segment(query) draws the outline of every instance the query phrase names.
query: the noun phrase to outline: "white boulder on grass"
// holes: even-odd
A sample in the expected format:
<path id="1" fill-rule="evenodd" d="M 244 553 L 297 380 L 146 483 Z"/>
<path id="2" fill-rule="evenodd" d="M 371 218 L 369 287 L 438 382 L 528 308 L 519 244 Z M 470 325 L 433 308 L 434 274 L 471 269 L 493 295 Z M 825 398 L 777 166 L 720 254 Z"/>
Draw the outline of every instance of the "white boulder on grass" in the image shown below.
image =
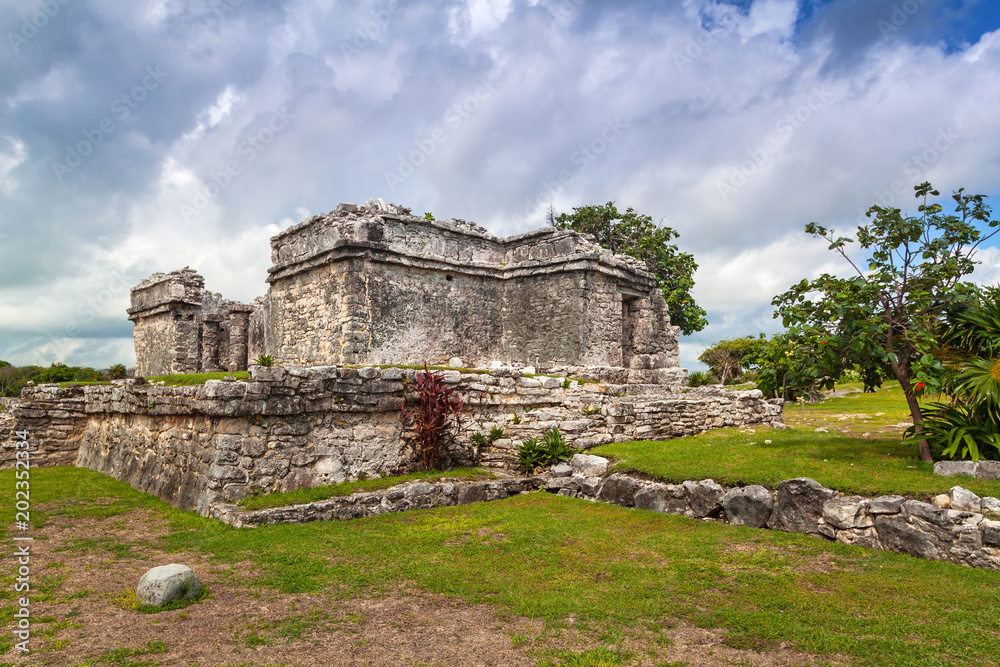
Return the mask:
<path id="1" fill-rule="evenodd" d="M 141 604 L 160 606 L 176 600 L 196 597 L 201 589 L 200 581 L 192 569 L 186 565 L 178 564 L 169 564 L 150 569 L 141 577 L 136 590 L 136 598 Z"/>

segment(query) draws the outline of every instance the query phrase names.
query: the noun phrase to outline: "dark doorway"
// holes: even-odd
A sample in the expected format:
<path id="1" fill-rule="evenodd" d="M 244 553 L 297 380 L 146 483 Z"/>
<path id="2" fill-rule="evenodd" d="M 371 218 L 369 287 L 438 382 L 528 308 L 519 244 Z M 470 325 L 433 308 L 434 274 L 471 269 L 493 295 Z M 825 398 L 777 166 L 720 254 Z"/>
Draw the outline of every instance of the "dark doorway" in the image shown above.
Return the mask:
<path id="1" fill-rule="evenodd" d="M 622 363 L 625 368 L 630 367 L 631 359 L 635 352 L 634 347 L 634 337 L 638 312 L 637 305 L 637 299 L 623 295 L 622 300 L 622 335 L 621 339 L 622 349 Z"/>

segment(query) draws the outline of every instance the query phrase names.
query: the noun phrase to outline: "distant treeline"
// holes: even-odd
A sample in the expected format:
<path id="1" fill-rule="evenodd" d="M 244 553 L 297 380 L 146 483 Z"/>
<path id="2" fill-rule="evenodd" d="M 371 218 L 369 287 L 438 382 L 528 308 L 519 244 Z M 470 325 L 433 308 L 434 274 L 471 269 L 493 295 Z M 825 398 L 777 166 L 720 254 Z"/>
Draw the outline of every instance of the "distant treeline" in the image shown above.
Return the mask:
<path id="1" fill-rule="evenodd" d="M 18 367 L 0 359 L 0 396 L 19 397 L 22 389 L 30 381 L 36 384 L 70 382 L 98 382 L 124 378 L 130 376 L 130 370 L 120 363 L 101 370 L 88 367 L 69 366 L 62 363 L 53 363 L 50 367 L 32 366 Z"/>

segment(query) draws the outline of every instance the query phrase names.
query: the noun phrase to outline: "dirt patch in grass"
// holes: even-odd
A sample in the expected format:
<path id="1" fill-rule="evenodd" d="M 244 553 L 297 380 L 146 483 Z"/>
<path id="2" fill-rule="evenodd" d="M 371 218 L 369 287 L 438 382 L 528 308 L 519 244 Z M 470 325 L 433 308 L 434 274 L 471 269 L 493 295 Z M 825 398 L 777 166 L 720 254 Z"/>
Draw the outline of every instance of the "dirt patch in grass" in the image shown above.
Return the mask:
<path id="1" fill-rule="evenodd" d="M 0 657 L 0 663 L 41 665 L 96 666 L 218 665 L 308 667 L 347 665 L 508 665 L 564 664 L 567 652 L 577 654 L 597 648 L 623 652 L 622 665 L 813 665 L 819 661 L 786 645 L 759 645 L 748 639 L 727 639 L 725 633 L 682 624 L 649 630 L 622 629 L 617 642 L 607 642 L 605 628 L 581 627 L 568 618 L 565 624 L 552 624 L 510 615 L 491 606 L 406 588 L 347 596 L 339 589 L 306 594 L 283 594 L 255 583 L 253 562 L 223 563 L 198 553 L 161 551 L 154 539 L 170 530 L 156 511 L 136 510 L 109 518 L 54 516 L 33 533 L 33 631 L 30 657 L 12 651 Z M 187 608 L 147 615 L 124 607 L 117 599 L 133 587 L 146 569 L 173 562 L 191 565 L 211 592 L 208 598 Z M 477 537 L 503 541 L 504 533 L 479 530 Z"/>
<path id="2" fill-rule="evenodd" d="M 781 642 L 771 642 L 753 637 L 727 636 L 723 631 L 686 626 L 680 626 L 673 631 L 674 644 L 663 657 L 667 664 L 682 664 L 686 667 L 712 667 L 720 665 L 752 665 L 756 667 L 785 667 L 824 664 L 850 664 L 830 657 L 821 662 L 814 656 L 794 649 Z"/>

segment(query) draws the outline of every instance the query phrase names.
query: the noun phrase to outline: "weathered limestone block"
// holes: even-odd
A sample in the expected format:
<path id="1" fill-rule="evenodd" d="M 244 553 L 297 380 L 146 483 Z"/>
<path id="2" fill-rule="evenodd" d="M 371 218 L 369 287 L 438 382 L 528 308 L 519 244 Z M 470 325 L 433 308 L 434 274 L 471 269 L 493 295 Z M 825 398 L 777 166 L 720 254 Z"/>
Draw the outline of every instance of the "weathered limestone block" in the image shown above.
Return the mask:
<path id="1" fill-rule="evenodd" d="M 545 484 L 545 488 L 547 492 L 555 493 L 565 489 L 570 489 L 576 491 L 582 490 L 580 479 L 573 477 L 567 476 L 549 479 Z"/>
<path id="2" fill-rule="evenodd" d="M 722 501 L 727 521 L 732 524 L 749 526 L 759 528 L 765 527 L 773 509 L 774 501 L 770 493 L 765 487 L 758 485 L 731 489 L 724 494 Z"/>
<path id="3" fill-rule="evenodd" d="M 690 515 L 699 518 L 715 515 L 722 511 L 723 507 L 722 503 L 725 491 L 711 479 L 696 482 L 686 481 L 681 485 L 685 498 L 690 509 Z"/>
<path id="4" fill-rule="evenodd" d="M 187 598 L 195 598 L 201 591 L 201 581 L 190 567 L 180 564 L 170 564 L 150 569 L 141 577 L 136 590 L 136 598 L 140 603 L 155 606 L 161 606 L 170 602 Z"/>
<path id="5" fill-rule="evenodd" d="M 859 496 L 848 496 L 824 501 L 822 508 L 822 516 L 827 525 L 839 530 L 872 528 L 875 522 L 868 511 L 870 501 Z"/>
<path id="6" fill-rule="evenodd" d="M 778 489 L 776 503 L 768 523 L 769 528 L 791 532 L 818 535 L 822 534 L 819 528 L 823 513 L 823 503 L 835 497 L 836 493 L 832 490 L 824 487 L 814 480 L 807 478 L 796 478 L 781 482 Z"/>
<path id="7" fill-rule="evenodd" d="M 939 475 L 946 476 L 953 476 L 962 475 L 976 477 L 977 462 L 969 461 L 939 461 L 934 464 L 934 472 Z"/>
<path id="8" fill-rule="evenodd" d="M 982 544 L 992 547 L 1000 547 L 1000 521 L 985 519 L 980 523 L 979 528 L 981 535 L 981 540 Z"/>
<path id="9" fill-rule="evenodd" d="M 635 495 L 639 488 L 639 483 L 630 477 L 616 473 L 606 479 L 600 488 L 597 494 L 597 499 L 601 501 L 623 506 L 633 506 Z"/>
<path id="10" fill-rule="evenodd" d="M 873 526 L 869 528 L 859 528 L 853 529 L 837 530 L 835 538 L 837 542 L 874 549 L 884 549 L 877 531 Z"/>
<path id="11" fill-rule="evenodd" d="M 603 457 L 593 455 L 579 454 L 575 454 L 572 458 L 570 462 L 574 474 L 584 477 L 603 477 L 607 472 L 610 461 Z"/>
<path id="12" fill-rule="evenodd" d="M 636 509 L 658 512 L 666 512 L 667 510 L 670 494 L 665 484 L 654 484 L 643 488 L 634 494 L 634 505 Z"/>
<path id="13" fill-rule="evenodd" d="M 982 508 L 982 500 L 978 495 L 959 486 L 954 486 L 948 491 L 951 498 L 951 505 L 953 509 L 972 512 L 980 512 Z"/>
<path id="14" fill-rule="evenodd" d="M 893 551 L 931 559 L 944 560 L 947 552 L 942 549 L 941 532 L 933 530 L 932 526 L 926 522 L 919 519 L 908 519 L 901 515 L 880 515 L 875 518 L 875 528 L 881 543 L 885 549 Z"/>
<path id="15" fill-rule="evenodd" d="M 551 475 L 554 477 L 568 477 L 574 474 L 573 468 L 571 465 L 564 463 L 559 463 L 551 467 Z"/>
<path id="16" fill-rule="evenodd" d="M 870 500 L 868 506 L 868 511 L 871 515 L 888 514 L 898 514 L 901 510 L 902 504 L 907 498 L 897 495 L 891 495 L 889 496 L 881 496 Z"/>
<path id="17" fill-rule="evenodd" d="M 976 477 L 988 480 L 1000 480 L 1000 461 L 979 461 L 976 470 Z"/>

